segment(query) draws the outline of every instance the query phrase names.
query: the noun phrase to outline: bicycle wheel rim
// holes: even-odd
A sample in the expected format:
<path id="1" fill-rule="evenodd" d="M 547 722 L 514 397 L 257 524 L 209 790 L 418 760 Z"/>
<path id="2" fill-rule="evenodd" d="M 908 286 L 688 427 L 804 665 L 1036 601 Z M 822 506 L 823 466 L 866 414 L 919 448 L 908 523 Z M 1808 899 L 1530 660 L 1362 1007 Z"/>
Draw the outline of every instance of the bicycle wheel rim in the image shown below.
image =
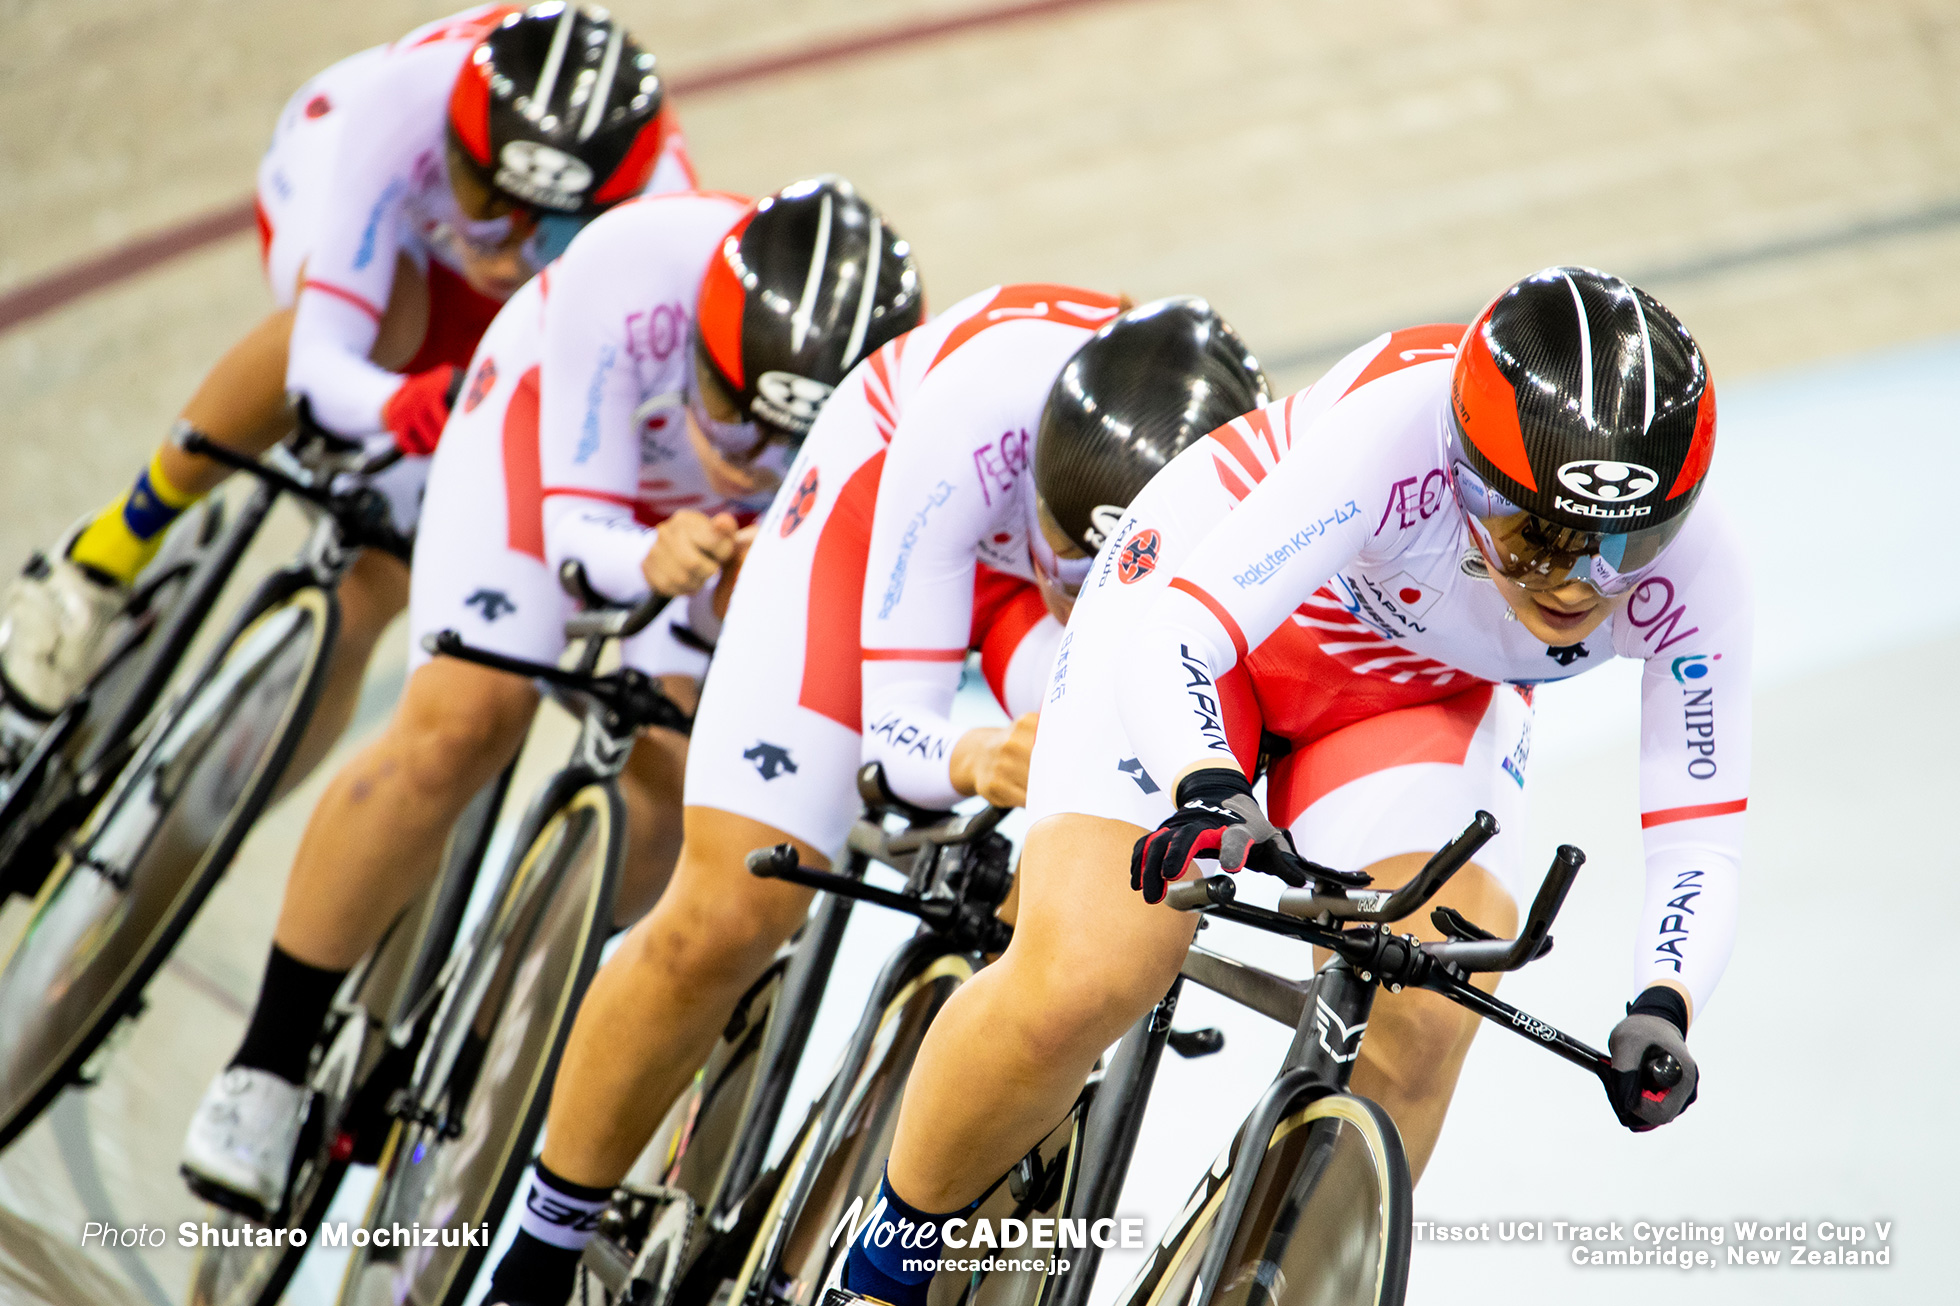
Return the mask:
<path id="1" fill-rule="evenodd" d="M 367 1223 L 373 1228 L 403 1226 L 454 1237 L 447 1246 L 368 1250 L 350 1264 L 340 1300 L 344 1303 L 413 1303 L 417 1306 L 455 1306 L 468 1294 L 488 1245 L 463 1246 L 463 1236 L 490 1223 L 509 1201 L 528 1163 L 549 1102 L 549 1089 L 579 1001 L 595 969 L 610 919 L 622 819 L 617 797 L 606 787 L 592 784 L 578 791 L 543 827 L 528 849 L 504 901 L 493 908 L 493 921 L 510 932 L 483 1000 L 471 1012 L 452 1012 L 450 1020 L 467 1019 L 481 1048 L 465 1054 L 478 1065 L 462 1104 L 451 1112 L 465 1123 L 460 1139 L 445 1140 L 426 1126 L 402 1126 L 392 1140 Z"/>
<path id="2" fill-rule="evenodd" d="M 853 1084 L 828 1154 L 817 1158 L 815 1129 L 805 1129 L 791 1163 L 784 1170 L 762 1220 L 763 1235 L 751 1247 L 735 1282 L 753 1289 L 756 1274 L 768 1273 L 771 1296 L 798 1306 L 811 1306 L 817 1299 L 834 1254 L 849 1241 L 829 1237 L 846 1216 L 870 1209 L 889 1149 L 906 1080 L 928 1024 L 954 991 L 974 974 L 970 958 L 948 953 L 925 965 L 886 1005 L 871 1054 Z M 802 1174 L 814 1166 L 817 1172 L 800 1210 L 786 1210 Z"/>
<path id="3" fill-rule="evenodd" d="M 1406 1160 L 1397 1134 L 1382 1109 L 1365 1099 L 1337 1094 L 1323 1097 L 1282 1119 L 1268 1144 L 1253 1191 L 1235 1233 L 1225 1275 L 1211 1297 L 1212 1306 L 1397 1306 L 1405 1294 L 1412 1206 Z M 1153 1255 L 1124 1299 L 1135 1306 L 1176 1306 L 1190 1298 L 1196 1273 L 1211 1239 L 1230 1170 L 1220 1165 L 1206 1179 L 1197 1212 L 1174 1243 Z"/>
<path id="4" fill-rule="evenodd" d="M 74 1076 L 169 954 L 265 804 L 320 691 L 338 616 L 328 595 L 309 586 L 271 607 L 240 632 L 214 676 L 159 728 L 164 732 L 90 819 L 78 851 L 128 876 L 123 888 L 73 854 L 65 855 L 36 898 L 29 925 L 0 969 L 0 1148 L 12 1141 Z M 203 804 L 192 810 L 176 800 L 186 796 Z"/>

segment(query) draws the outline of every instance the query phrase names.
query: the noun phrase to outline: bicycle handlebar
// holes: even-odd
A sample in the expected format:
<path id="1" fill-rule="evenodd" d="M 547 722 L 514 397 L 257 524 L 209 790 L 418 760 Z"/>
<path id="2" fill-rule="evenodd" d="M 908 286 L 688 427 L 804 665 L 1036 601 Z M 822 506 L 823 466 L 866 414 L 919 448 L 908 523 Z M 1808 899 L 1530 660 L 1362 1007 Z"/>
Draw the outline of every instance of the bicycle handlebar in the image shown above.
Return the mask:
<path id="1" fill-rule="evenodd" d="M 1611 1093 L 1611 1057 L 1472 985 L 1469 975 L 1514 970 L 1550 951 L 1550 927 L 1586 859 L 1580 848 L 1561 844 L 1515 939 L 1467 936 L 1483 933 L 1455 913 L 1438 907 L 1437 923 L 1452 940 L 1420 942 L 1413 935 L 1393 936 L 1386 923 L 1419 909 L 1497 830 L 1497 822 L 1481 810 L 1468 828 L 1430 860 L 1408 883 L 1393 891 L 1349 890 L 1341 897 L 1293 889 L 1282 891 L 1278 913 L 1236 903 L 1235 879 L 1223 874 L 1175 883 L 1165 898 L 1177 910 L 1200 911 L 1328 948 L 1367 977 L 1394 988 L 1413 986 L 1427 989 L 1538 1042 L 1563 1058 L 1592 1072 Z M 1640 1066 L 1642 1088 L 1663 1092 L 1678 1084 L 1684 1070 L 1672 1056 L 1657 1049 Z M 1341 928 L 1339 921 L 1373 922 L 1373 928 Z"/>
<path id="2" fill-rule="evenodd" d="M 423 637 L 423 648 L 432 655 L 452 657 L 533 680 L 540 680 L 596 699 L 634 724 L 659 726 L 690 734 L 693 720 L 665 695 L 653 679 L 630 667 L 601 675 L 503 655 L 468 645 L 455 629 L 445 629 Z"/>
<path id="3" fill-rule="evenodd" d="M 312 504 L 334 517 L 349 543 L 381 550 L 407 563 L 414 552 L 412 541 L 393 529 L 391 524 L 380 524 L 368 519 L 367 503 L 372 502 L 374 492 L 364 485 L 347 492 L 336 492 L 324 485 L 308 484 L 280 470 L 217 443 L 199 431 L 187 430 L 178 442 L 181 449 L 253 477 L 275 489 Z M 390 450 L 350 470 L 354 474 L 364 476 L 375 474 L 400 460 L 401 450 Z M 317 426 L 310 430 L 326 436 Z"/>
<path id="4" fill-rule="evenodd" d="M 569 558 L 559 567 L 560 586 L 587 609 L 576 614 L 566 622 L 565 631 L 568 640 L 626 638 L 638 633 L 652 623 L 674 598 L 654 592 L 633 606 L 622 606 L 600 594 L 590 583 L 582 563 Z"/>
<path id="5" fill-rule="evenodd" d="M 1399 920 L 1419 909 L 1499 831 L 1498 821 L 1489 813 L 1480 809 L 1462 833 L 1432 856 L 1415 876 L 1395 890 L 1348 889 L 1339 894 L 1327 894 L 1316 888 L 1283 890 L 1278 904 L 1281 913 L 1307 919 L 1382 922 Z"/>

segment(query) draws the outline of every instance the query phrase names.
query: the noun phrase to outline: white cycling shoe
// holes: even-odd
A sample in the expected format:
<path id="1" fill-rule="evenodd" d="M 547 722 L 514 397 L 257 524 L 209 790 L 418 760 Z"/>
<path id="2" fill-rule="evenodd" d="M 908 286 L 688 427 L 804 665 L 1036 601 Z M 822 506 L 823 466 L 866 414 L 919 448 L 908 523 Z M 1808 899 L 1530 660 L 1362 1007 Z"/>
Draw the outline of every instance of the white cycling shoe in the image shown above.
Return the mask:
<path id="1" fill-rule="evenodd" d="M 258 1219 L 269 1219 L 280 1209 L 304 1117 L 305 1090 L 263 1070 L 232 1066 L 220 1074 L 207 1090 L 190 1124 L 181 1159 L 181 1170 L 194 1192 L 215 1204 Z"/>
<path id="2" fill-rule="evenodd" d="M 26 713 L 44 718 L 55 716 L 96 669 L 105 633 L 129 594 L 126 588 L 104 580 L 65 557 L 74 531 L 50 555 L 36 553 L 0 605 L 0 671 L 9 700 Z"/>

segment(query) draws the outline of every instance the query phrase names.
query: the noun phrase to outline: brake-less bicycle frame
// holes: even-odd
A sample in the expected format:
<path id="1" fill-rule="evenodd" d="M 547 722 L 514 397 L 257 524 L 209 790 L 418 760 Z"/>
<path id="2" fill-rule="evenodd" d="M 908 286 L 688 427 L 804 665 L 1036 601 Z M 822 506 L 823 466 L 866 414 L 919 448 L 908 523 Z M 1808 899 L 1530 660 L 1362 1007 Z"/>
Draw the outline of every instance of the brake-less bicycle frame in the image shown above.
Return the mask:
<path id="1" fill-rule="evenodd" d="M 1308 982 L 1292 981 L 1193 945 L 1166 1000 L 1124 1038 L 1105 1078 L 1091 1120 L 1101 1120 L 1100 1148 L 1083 1162 L 1092 1171 L 1067 1215 L 1092 1220 L 1111 1213 L 1141 1120 L 1179 989 L 1186 978 L 1296 1030 L 1282 1067 L 1239 1132 L 1222 1198 L 1215 1208 L 1194 1202 L 1185 1213 L 1195 1224 L 1202 1206 L 1212 1210 L 1210 1232 L 1187 1306 L 1209 1306 L 1219 1289 L 1266 1151 L 1282 1121 L 1310 1100 L 1346 1091 L 1378 989 L 1425 988 L 1519 1033 L 1596 1075 L 1610 1091 L 1611 1057 L 1473 986 L 1470 975 L 1514 970 L 1550 951 L 1550 927 L 1586 858 L 1572 845 L 1560 846 L 1516 939 L 1495 939 L 1448 908 L 1437 908 L 1431 917 L 1449 941 L 1424 943 L 1389 926 L 1419 910 L 1498 831 L 1495 819 L 1481 810 L 1461 835 L 1435 854 L 1409 882 L 1392 891 L 1341 886 L 1313 874 L 1321 868 L 1300 861 L 1312 887 L 1283 891 L 1277 912 L 1236 902 L 1235 880 L 1222 874 L 1171 886 L 1168 903 L 1325 948 L 1333 954 Z M 1039 1306 L 1081 1306 L 1088 1296 L 1099 1253 L 1088 1247 Z M 1399 1187 L 1384 1193 L 1406 1257 L 1410 1204 L 1405 1162 Z M 1682 1072 L 1672 1057 L 1657 1053 L 1642 1066 L 1644 1082 L 1652 1088 L 1672 1087 Z M 1383 1302 L 1399 1301 L 1406 1282 L 1406 1260 L 1383 1266 Z M 1149 1300 L 1149 1266 L 1124 1306 Z M 1188 1226 L 1165 1236 L 1167 1246 L 1183 1236 Z"/>

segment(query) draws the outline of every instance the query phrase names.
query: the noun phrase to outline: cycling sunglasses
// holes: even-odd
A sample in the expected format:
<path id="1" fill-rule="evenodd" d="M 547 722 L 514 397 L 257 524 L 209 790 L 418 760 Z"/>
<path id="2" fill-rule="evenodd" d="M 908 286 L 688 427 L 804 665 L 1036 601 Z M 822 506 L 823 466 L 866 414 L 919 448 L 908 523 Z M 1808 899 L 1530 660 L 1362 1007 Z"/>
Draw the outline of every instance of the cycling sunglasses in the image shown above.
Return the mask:
<path id="1" fill-rule="evenodd" d="M 1465 459 L 1452 458 L 1448 477 L 1475 538 L 1493 572 L 1531 591 L 1550 592 L 1574 583 L 1587 584 L 1603 597 L 1615 597 L 1637 587 L 1652 574 L 1665 547 L 1677 536 L 1687 517 L 1684 513 L 1662 524 L 1631 532 L 1612 534 L 1570 528 L 1527 512 L 1489 485 Z"/>

